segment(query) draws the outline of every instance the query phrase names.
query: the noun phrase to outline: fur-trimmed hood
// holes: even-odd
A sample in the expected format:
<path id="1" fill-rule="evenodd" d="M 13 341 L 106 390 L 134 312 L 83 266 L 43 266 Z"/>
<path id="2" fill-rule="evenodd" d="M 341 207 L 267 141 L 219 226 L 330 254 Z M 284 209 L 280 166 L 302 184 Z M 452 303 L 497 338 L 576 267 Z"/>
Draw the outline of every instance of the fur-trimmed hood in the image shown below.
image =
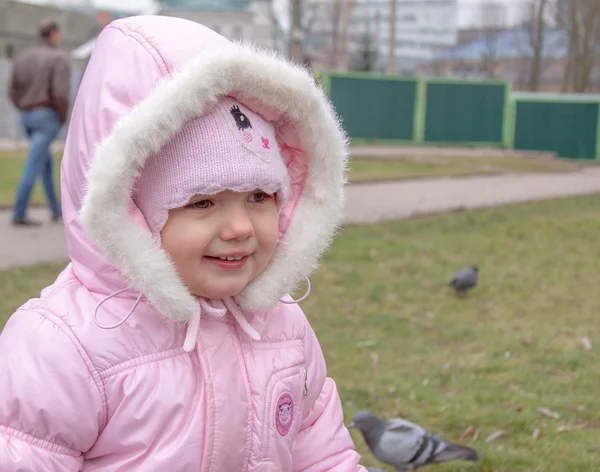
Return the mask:
<path id="1" fill-rule="evenodd" d="M 280 243 L 269 265 L 235 300 L 247 312 L 267 311 L 314 269 L 329 244 L 342 215 L 344 171 L 347 156 L 346 139 L 328 99 L 306 71 L 272 54 L 248 45 L 235 44 L 197 23 L 168 17 L 146 16 L 115 21 L 105 28 L 98 38 L 74 105 L 61 169 L 63 209 L 68 248 L 76 275 L 91 291 L 108 294 L 131 287 L 119 296 L 135 297 L 139 292 L 166 317 L 173 320 L 188 321 L 198 307 L 197 300 L 186 289 L 164 251 L 154 242 L 142 215 L 130 199 L 134 182 L 148 157 L 155 153 L 191 119 L 200 115 L 221 96 L 230 96 L 275 123 L 279 145 L 286 161 L 292 182 L 290 201 L 282 211 L 280 219 Z"/>

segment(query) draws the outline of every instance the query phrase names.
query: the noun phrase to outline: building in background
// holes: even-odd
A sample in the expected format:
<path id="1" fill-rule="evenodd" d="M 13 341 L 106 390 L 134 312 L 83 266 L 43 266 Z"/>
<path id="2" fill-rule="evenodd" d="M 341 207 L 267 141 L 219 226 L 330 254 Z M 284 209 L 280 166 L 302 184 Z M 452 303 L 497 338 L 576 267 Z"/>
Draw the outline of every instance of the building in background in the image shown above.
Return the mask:
<path id="1" fill-rule="evenodd" d="M 62 32 L 62 48 L 69 51 L 74 49 L 95 35 L 98 29 L 95 14 L 88 14 L 84 12 L 70 9 L 62 9 L 50 6 L 38 5 L 12 0 L 0 0 L 0 58 L 10 59 L 21 50 L 28 46 L 36 43 L 39 39 L 39 24 L 41 19 L 45 17 L 52 17 L 60 24 Z"/>
<path id="2" fill-rule="evenodd" d="M 304 13 L 309 51 L 318 51 L 325 60 L 318 64 L 319 68 L 338 69 L 342 70 L 355 68 L 353 58 L 357 56 L 367 56 L 366 49 L 371 48 L 377 55 L 375 70 L 388 70 L 409 74 L 413 74 L 417 65 L 434 57 L 442 51 L 455 45 L 457 40 L 459 4 L 457 0 L 398 0 L 395 15 L 395 40 L 393 65 L 389 63 L 392 16 L 390 0 L 358 0 L 342 2 L 335 0 L 307 0 Z"/>
<path id="3" fill-rule="evenodd" d="M 396 63 L 390 66 L 391 70 L 408 73 L 414 72 L 417 65 L 434 57 L 444 50 L 455 45 L 457 40 L 458 20 L 458 0 L 398 0 L 397 5 L 395 39 L 395 51 Z M 382 11 L 381 20 L 380 52 L 385 63 L 389 55 L 391 31 L 389 1 L 385 0 L 379 0 L 379 7 Z"/>
<path id="4" fill-rule="evenodd" d="M 199 22 L 231 40 L 249 40 L 270 49 L 283 50 L 282 38 L 272 8 L 272 1 L 268 0 L 162 0 L 158 2 L 159 8 L 159 14 L 167 16 L 177 17 Z"/>
<path id="5" fill-rule="evenodd" d="M 482 33 L 482 37 L 446 50 L 431 60 L 418 66 L 417 71 L 419 75 L 430 77 L 446 77 L 468 79 L 500 79 L 510 81 L 515 90 L 527 90 L 533 55 L 528 36 L 530 32 L 524 29 L 512 29 L 488 36 Z M 545 34 L 545 39 L 542 53 L 543 63 L 538 90 L 546 92 L 561 92 L 567 63 L 568 33 L 558 30 L 547 30 Z"/>
<path id="6" fill-rule="evenodd" d="M 146 14 L 161 15 L 186 19 L 200 23 L 231 40 L 248 40 L 270 49 L 285 51 L 284 39 L 273 12 L 271 0 L 162 0 L 153 2 L 147 9 L 137 12 L 130 12 L 118 11 L 114 12 L 104 11 L 108 16 L 108 21 L 136 14 Z M 72 52 L 72 58 L 85 63 L 91 55 L 96 40 L 95 36 Z"/>
<path id="7" fill-rule="evenodd" d="M 40 19 L 48 16 L 56 19 L 61 26 L 63 37 L 62 47 L 70 53 L 72 60 L 71 79 L 73 100 L 100 31 L 113 20 L 137 14 L 156 14 L 184 18 L 201 23 L 230 39 L 250 40 L 265 47 L 286 51 L 287 47 L 272 10 L 272 0 L 171 0 L 155 1 L 147 8 L 141 11 L 127 10 L 122 11 L 98 10 L 94 8 L 92 1 L 62 1 L 60 7 L 34 4 L 12 0 L 0 0 L 0 139 L 21 140 L 23 136 L 18 113 L 7 98 L 7 86 L 12 67 L 11 58 L 22 49 L 38 41 L 38 31 Z M 59 138 L 63 139 L 67 127 L 63 127 Z M 129 2 L 123 0 L 123 8 L 129 8 Z"/>

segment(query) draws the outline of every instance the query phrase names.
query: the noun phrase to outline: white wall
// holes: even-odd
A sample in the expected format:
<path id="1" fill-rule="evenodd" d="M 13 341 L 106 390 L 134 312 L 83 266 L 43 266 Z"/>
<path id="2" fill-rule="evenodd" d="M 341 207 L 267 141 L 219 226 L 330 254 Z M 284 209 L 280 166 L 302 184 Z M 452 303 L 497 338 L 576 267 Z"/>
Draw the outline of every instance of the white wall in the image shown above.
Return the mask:
<path id="1" fill-rule="evenodd" d="M 458 21 L 458 5 L 457 0 L 402 0 L 398 2 L 396 19 L 396 55 L 402 57 L 425 60 L 434 56 L 444 48 L 454 45 L 457 39 Z M 380 52 L 387 56 L 389 49 L 390 23 L 389 2 L 385 1 L 381 6 L 380 25 L 381 39 Z"/>

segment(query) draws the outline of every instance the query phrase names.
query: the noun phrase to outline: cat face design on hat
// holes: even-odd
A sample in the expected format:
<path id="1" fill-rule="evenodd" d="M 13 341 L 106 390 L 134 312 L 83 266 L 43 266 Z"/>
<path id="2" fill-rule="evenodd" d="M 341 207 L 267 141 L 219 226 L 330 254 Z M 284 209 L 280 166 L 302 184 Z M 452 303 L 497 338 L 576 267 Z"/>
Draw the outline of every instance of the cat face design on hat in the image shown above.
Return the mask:
<path id="1" fill-rule="evenodd" d="M 259 189 L 270 195 L 275 194 L 278 208 L 283 208 L 290 195 L 290 176 L 277 142 L 275 125 L 253 110 L 230 97 L 222 97 L 202 115 L 188 121 L 179 132 L 157 153 L 147 160 L 136 182 L 133 200 L 142 213 L 154 235 L 158 235 L 167 220 L 169 210 L 185 206 L 194 195 L 214 195 L 222 191 L 249 192 Z"/>
<path id="2" fill-rule="evenodd" d="M 273 126 L 264 126 L 265 121 L 256 119 L 258 115 L 238 103 L 231 100 L 227 107 L 219 107 L 219 111 L 222 115 L 223 119 L 227 122 L 229 130 L 241 144 L 249 151 L 264 162 L 269 163 L 273 157 L 279 155 L 279 150 Z"/>

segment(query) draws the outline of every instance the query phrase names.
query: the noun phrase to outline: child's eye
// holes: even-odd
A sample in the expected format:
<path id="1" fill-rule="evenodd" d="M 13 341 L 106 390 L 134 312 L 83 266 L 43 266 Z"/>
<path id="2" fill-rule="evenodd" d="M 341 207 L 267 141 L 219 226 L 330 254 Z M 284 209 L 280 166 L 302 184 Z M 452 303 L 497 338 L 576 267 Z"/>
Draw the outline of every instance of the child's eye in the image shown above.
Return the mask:
<path id="1" fill-rule="evenodd" d="M 187 205 L 187 208 L 200 209 L 208 209 L 213 203 L 209 200 L 201 200 Z"/>
<path id="2" fill-rule="evenodd" d="M 248 201 L 254 203 L 259 203 L 263 202 L 269 198 L 270 196 L 267 194 L 263 192 L 256 192 L 249 196 Z"/>

